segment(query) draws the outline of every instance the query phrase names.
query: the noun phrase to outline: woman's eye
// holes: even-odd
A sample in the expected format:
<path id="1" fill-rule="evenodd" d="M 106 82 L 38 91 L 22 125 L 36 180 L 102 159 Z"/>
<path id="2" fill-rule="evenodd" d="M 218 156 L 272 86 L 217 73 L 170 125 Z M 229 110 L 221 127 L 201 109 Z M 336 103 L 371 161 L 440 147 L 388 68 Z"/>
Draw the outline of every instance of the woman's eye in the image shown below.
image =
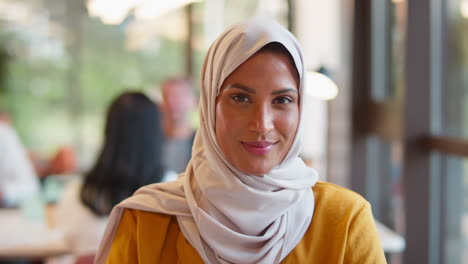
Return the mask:
<path id="1" fill-rule="evenodd" d="M 281 104 L 287 104 L 292 102 L 292 99 L 288 97 L 284 96 L 283 97 L 279 97 L 274 99 L 274 103 Z"/>
<path id="2" fill-rule="evenodd" d="M 249 102 L 249 98 L 247 96 L 241 95 L 234 95 L 231 97 L 234 101 L 239 102 Z"/>

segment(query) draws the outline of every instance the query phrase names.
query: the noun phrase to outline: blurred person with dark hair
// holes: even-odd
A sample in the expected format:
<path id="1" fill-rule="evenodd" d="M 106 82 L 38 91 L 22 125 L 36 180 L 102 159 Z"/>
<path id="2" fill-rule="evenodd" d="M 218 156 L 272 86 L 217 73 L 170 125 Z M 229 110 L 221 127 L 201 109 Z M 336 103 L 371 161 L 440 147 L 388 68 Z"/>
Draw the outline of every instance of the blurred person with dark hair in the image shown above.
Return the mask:
<path id="1" fill-rule="evenodd" d="M 19 205 L 22 201 L 39 193 L 39 183 L 31 162 L 28 157 L 26 150 L 11 124 L 10 117 L 8 113 L 0 110 L 0 207 L 14 207 Z"/>
<path id="2" fill-rule="evenodd" d="M 161 105 L 163 113 L 164 130 L 166 138 L 166 142 L 164 146 L 164 164 L 170 169 L 178 173 L 183 172 L 191 157 L 191 152 L 195 134 L 195 130 L 190 121 L 190 115 L 196 107 L 196 99 L 193 90 L 193 85 L 188 79 L 178 78 L 173 78 L 165 81 L 162 86 L 162 95 L 163 101 Z"/>
<path id="3" fill-rule="evenodd" d="M 146 96 L 139 92 L 125 92 L 114 100 L 108 111 L 105 129 L 104 142 L 100 153 L 94 166 L 84 177 L 82 184 L 78 182 L 72 183 L 68 186 L 57 208 L 57 226 L 65 233 L 65 238 L 71 249 L 72 256 L 50 260 L 49 263 L 74 263 L 79 256 L 92 256 L 96 251 L 105 227 L 108 215 L 113 207 L 124 199 L 130 196 L 139 188 L 144 185 L 165 181 L 175 178 L 177 174 L 166 171 L 162 159 L 162 145 L 164 141 L 164 137 L 159 110 L 155 104 Z"/>

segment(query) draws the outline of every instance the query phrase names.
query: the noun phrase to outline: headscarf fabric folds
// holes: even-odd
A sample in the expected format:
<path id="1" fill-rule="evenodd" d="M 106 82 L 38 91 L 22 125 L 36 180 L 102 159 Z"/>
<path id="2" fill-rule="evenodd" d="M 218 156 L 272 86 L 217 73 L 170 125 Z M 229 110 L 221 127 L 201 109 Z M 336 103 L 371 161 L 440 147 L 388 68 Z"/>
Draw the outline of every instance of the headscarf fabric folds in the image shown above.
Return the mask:
<path id="1" fill-rule="evenodd" d="M 202 73 L 202 83 L 200 99 L 200 127 L 197 131 L 192 151 L 192 158 L 185 171 L 176 181 L 149 185 L 142 188 L 114 208 L 96 258 L 96 263 L 104 263 L 124 209 L 129 208 L 174 215 L 185 237 L 206 263 L 278 263 L 283 260 L 302 238 L 310 224 L 314 213 L 314 196 L 311 187 L 315 185 L 319 175 L 314 170 L 306 166 L 299 156 L 301 144 L 301 121 L 299 124 L 293 144 L 281 164 L 265 175 L 259 176 L 246 175 L 231 165 L 225 158 L 218 145 L 215 133 L 215 102 L 223 82 L 227 76 L 264 46 L 273 42 L 279 43 L 285 47 L 293 59 L 300 78 L 299 92 L 300 102 L 304 102 L 304 66 L 302 52 L 294 36 L 282 26 L 273 21 L 255 18 L 230 27 L 211 45 L 205 60 Z M 300 115 L 302 121 L 303 111 L 300 103 Z"/>

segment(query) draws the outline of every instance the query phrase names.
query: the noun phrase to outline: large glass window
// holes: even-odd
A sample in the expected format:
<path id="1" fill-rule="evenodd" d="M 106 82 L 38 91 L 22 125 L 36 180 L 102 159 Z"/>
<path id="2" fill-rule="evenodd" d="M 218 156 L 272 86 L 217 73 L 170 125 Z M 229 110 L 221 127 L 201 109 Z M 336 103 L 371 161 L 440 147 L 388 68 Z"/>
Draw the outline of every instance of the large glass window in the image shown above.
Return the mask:
<path id="1" fill-rule="evenodd" d="M 93 155 L 99 146 L 105 111 L 112 98 L 125 89 L 138 89 L 153 94 L 158 91 L 158 84 L 166 78 L 184 75 L 186 70 L 185 63 L 187 28 L 186 18 L 183 8 L 175 9 L 153 17 L 142 18 L 131 12 L 117 24 L 88 14 L 85 1 L 68 0 L 64 1 L 51 0 L 35 1 L 5 0 L 0 2 L 0 51 L 2 64 L 0 68 L 0 107 L 10 112 L 15 126 L 27 146 L 39 156 L 47 159 L 61 145 L 73 145 L 78 155 L 80 165 L 85 168 L 94 159 Z"/>
<path id="2" fill-rule="evenodd" d="M 444 119 L 442 132 L 446 135 L 460 137 L 468 138 L 468 1 L 464 0 L 447 0 L 447 29 L 446 52 L 447 56 L 446 83 L 446 87 L 443 94 L 443 113 Z"/>
<path id="3" fill-rule="evenodd" d="M 373 72 L 371 79 L 371 84 L 372 98 L 377 101 L 382 101 L 390 99 L 401 99 L 404 82 L 404 68 L 405 58 L 404 53 L 405 45 L 406 23 L 406 12 L 407 5 L 406 1 L 377 0 L 371 2 L 372 11 L 371 36 L 371 68 Z"/>
<path id="4" fill-rule="evenodd" d="M 441 93 L 439 114 L 441 127 L 438 132 L 442 135 L 467 140 L 468 136 L 468 0 L 448 0 L 446 4 L 446 38 L 444 42 L 446 58 L 445 81 L 445 86 Z M 443 155 L 440 162 L 441 166 L 440 174 L 443 185 L 441 206 L 443 215 L 442 224 L 443 258 L 444 263 L 468 263 L 468 158 Z"/>
<path id="5" fill-rule="evenodd" d="M 404 0 L 398 1 L 391 1 L 390 9 L 391 13 L 391 41 L 390 39 L 391 46 L 390 50 L 391 54 L 391 68 L 390 73 L 391 75 L 389 89 L 388 93 L 398 100 L 402 99 L 404 90 L 405 78 L 404 74 L 405 68 L 405 45 L 406 37 L 407 15 L 407 2 Z"/>
<path id="6" fill-rule="evenodd" d="M 439 158 L 434 161 L 439 165 L 431 172 L 442 179 L 439 183 L 441 186 L 439 187 L 441 195 L 440 219 L 441 233 L 441 251 L 442 257 L 437 257 L 445 263 L 450 263 L 457 264 L 468 263 L 468 159 L 453 156 L 436 154 Z"/>
<path id="7" fill-rule="evenodd" d="M 375 132 L 375 136 L 368 136 L 366 146 L 366 162 L 367 166 L 366 197 L 373 204 L 374 217 L 396 232 L 405 235 L 404 191 L 402 187 L 403 146 L 399 136 L 402 119 L 402 112 L 396 108 L 402 106 L 405 78 L 404 74 L 405 66 L 405 52 L 407 9 L 406 1 L 377 0 L 371 2 L 371 69 L 371 100 L 382 112 L 376 116 L 377 127 L 381 127 Z M 401 263 L 401 252 L 393 252 L 387 255 L 388 263 Z M 394 122 L 391 126 L 392 133 L 387 133 L 383 127 L 387 127 L 390 119 Z"/>
<path id="8" fill-rule="evenodd" d="M 353 181 L 372 203 L 376 218 L 405 235 L 406 247 L 402 257 L 391 257 L 388 263 L 467 263 L 468 227 L 467 213 L 468 203 L 467 179 L 468 117 L 468 0 L 433 0 L 429 1 L 377 0 L 364 4 L 360 1 L 354 1 L 356 17 L 355 48 L 355 83 L 353 89 L 354 144 L 353 149 Z M 367 167 L 365 171 L 359 170 L 360 166 Z M 394 202 L 400 200 L 400 204 Z"/>
<path id="9" fill-rule="evenodd" d="M 366 148 L 367 158 L 366 156 L 367 164 L 366 173 L 367 177 L 366 182 L 366 197 L 373 206 L 373 213 L 375 218 L 394 230 L 403 233 L 404 231 L 402 220 L 403 218 L 403 195 L 401 185 L 402 148 L 399 142 L 388 143 L 374 136 L 370 136 L 367 141 Z"/>

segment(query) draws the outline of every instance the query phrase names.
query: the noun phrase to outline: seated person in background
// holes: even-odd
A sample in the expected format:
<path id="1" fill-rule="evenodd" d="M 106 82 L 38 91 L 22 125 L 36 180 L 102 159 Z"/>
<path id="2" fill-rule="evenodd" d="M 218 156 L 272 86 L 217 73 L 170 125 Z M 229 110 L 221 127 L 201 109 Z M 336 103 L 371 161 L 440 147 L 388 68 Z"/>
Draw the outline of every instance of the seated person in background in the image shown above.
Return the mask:
<path id="1" fill-rule="evenodd" d="M 71 173 L 75 172 L 76 166 L 76 162 L 75 153 L 72 147 L 68 146 L 60 146 L 49 162 L 47 171 L 49 175 L 71 174 Z"/>
<path id="2" fill-rule="evenodd" d="M 193 91 L 193 85 L 189 80 L 181 78 L 174 78 L 164 82 L 162 86 L 162 93 L 163 101 L 161 105 L 163 114 L 164 128 L 166 139 L 164 146 L 164 163 L 169 169 L 179 173 L 184 171 L 191 157 L 191 154 L 195 131 L 190 121 L 190 115 L 196 107 L 196 100 Z"/>
<path id="3" fill-rule="evenodd" d="M 25 149 L 15 131 L 11 126 L 9 117 L 7 113 L 0 111 L 0 207 L 11 207 L 18 206 L 24 199 L 39 194 L 39 183 L 31 162 L 28 157 Z"/>
<path id="4" fill-rule="evenodd" d="M 74 150 L 71 146 L 61 145 L 50 159 L 43 159 L 33 151 L 30 150 L 28 154 L 30 159 L 32 162 L 37 175 L 42 180 L 52 175 L 63 175 L 72 174 L 76 172 L 76 158 Z"/>
<path id="5" fill-rule="evenodd" d="M 97 249 L 100 239 L 105 227 L 107 218 L 113 206 L 131 195 L 139 188 L 144 185 L 168 180 L 176 175 L 165 170 L 162 160 L 162 146 L 164 138 L 159 110 L 151 100 L 143 94 L 138 92 L 125 92 L 113 101 L 108 111 L 102 149 L 94 166 L 84 177 L 83 183 L 75 182 L 69 185 L 57 207 L 56 214 L 57 227 L 64 232 L 66 241 L 70 244 L 72 256 L 51 260 L 47 263 L 75 263 L 76 257 L 93 255 Z"/>

